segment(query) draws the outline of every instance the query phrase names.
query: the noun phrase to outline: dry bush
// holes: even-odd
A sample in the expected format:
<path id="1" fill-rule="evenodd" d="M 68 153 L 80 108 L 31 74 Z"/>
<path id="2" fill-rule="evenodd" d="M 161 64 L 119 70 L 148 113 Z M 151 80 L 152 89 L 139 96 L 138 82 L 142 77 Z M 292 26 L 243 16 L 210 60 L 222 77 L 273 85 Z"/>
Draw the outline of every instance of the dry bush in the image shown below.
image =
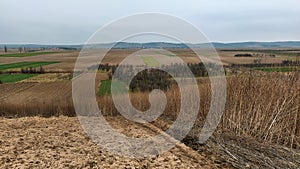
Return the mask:
<path id="1" fill-rule="evenodd" d="M 229 77 L 227 79 L 227 98 L 225 110 L 220 124 L 218 128 L 218 132 L 230 132 L 240 136 L 251 136 L 261 141 L 266 141 L 286 146 L 292 148 L 300 148 L 300 93 L 300 77 L 298 72 L 291 75 L 286 75 L 278 73 L 259 73 L 249 73 L 241 75 Z M 201 80 L 198 85 L 201 99 L 199 113 L 197 121 L 195 125 L 199 132 L 202 126 L 210 107 L 211 96 L 210 85 L 206 80 Z M 180 91 L 175 87 L 166 92 L 168 103 L 162 118 L 167 118 L 174 121 L 176 118 L 180 109 Z M 144 111 L 149 108 L 149 93 L 132 93 L 130 96 L 132 104 L 138 109 Z M 115 108 L 111 96 L 105 96 L 98 99 L 101 110 L 107 115 L 114 116 L 119 114 Z"/>
<path id="2" fill-rule="evenodd" d="M 245 135 L 252 136 L 261 140 L 276 143 L 290 147 L 300 147 L 300 93 L 299 95 L 300 85 L 299 72 L 292 75 L 288 75 L 273 73 L 275 74 L 268 73 L 270 74 L 249 74 L 241 76 L 236 76 L 228 79 L 228 87 L 227 92 L 228 94 L 225 113 L 223 117 L 222 126 L 219 127 L 223 130 L 229 130 L 234 132 L 238 135 Z"/>

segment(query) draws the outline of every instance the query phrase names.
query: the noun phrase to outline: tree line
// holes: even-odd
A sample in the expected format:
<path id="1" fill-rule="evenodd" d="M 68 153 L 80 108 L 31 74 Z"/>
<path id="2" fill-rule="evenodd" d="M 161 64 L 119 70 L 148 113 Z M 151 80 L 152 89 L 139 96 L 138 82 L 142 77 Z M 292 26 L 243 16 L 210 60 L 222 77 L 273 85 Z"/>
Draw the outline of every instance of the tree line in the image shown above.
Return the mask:
<path id="1" fill-rule="evenodd" d="M 26 74 L 44 74 L 45 73 L 45 69 L 41 66 L 38 68 L 31 68 L 33 67 L 25 68 L 21 68 L 21 73 Z"/>
<path id="2" fill-rule="evenodd" d="M 196 77 L 207 77 L 208 75 L 208 71 L 206 70 L 210 70 L 212 71 L 215 69 L 219 70 L 222 66 L 211 63 L 210 63 L 206 65 L 202 63 L 190 63 L 186 64 L 178 63 L 174 63 L 176 64 L 166 65 L 162 65 L 160 68 L 173 75 L 177 77 L 184 77 L 189 76 L 190 72 L 191 73 Z M 98 65 L 94 65 L 89 68 L 89 70 L 99 70 L 107 72 L 109 72 L 111 78 L 117 69 L 124 75 L 127 74 L 131 74 L 140 70 L 148 69 L 148 67 L 144 65 L 132 66 L 134 65 L 117 65 L 102 64 Z"/>
<path id="3" fill-rule="evenodd" d="M 208 70 L 212 71 L 221 67 L 213 63 L 205 65 L 202 63 L 189 63 L 187 64 L 177 63 L 169 65 L 162 65 L 159 69 L 153 68 L 149 68 L 144 65 L 132 66 L 134 65 L 115 65 L 103 64 L 91 66 L 88 70 L 99 70 L 104 71 L 108 73 L 110 80 L 114 75 L 114 78 L 122 82 L 126 82 L 133 77 L 129 87 L 131 91 L 151 91 L 154 89 L 160 89 L 165 91 L 171 87 L 174 83 L 173 77 L 183 78 L 188 77 L 208 77 Z"/>

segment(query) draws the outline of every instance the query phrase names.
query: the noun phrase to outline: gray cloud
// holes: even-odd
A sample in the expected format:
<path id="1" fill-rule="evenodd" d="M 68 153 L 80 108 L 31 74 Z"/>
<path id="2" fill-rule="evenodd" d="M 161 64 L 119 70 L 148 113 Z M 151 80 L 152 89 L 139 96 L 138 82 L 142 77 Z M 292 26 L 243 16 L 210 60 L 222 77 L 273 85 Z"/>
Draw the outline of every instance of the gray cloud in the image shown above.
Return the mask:
<path id="1" fill-rule="evenodd" d="M 80 0 L 76 1 L 66 0 L 46 0 L 42 1 L 32 0 L 2 0 L 0 7 L 0 43 L 53 43 L 68 44 L 83 43 L 98 29 L 109 22 L 118 18 L 133 14 L 145 12 L 160 12 L 174 15 L 187 20 L 196 26 L 205 33 L 210 40 L 224 42 L 231 41 L 269 41 L 292 40 L 300 40 L 300 1 L 296 0 L 267 0 L 263 1 L 259 0 L 233 0 L 227 1 L 217 0 L 213 1 L 209 0 L 192 0 L 188 1 L 176 0 L 166 0 L 162 1 L 158 0 L 149 1 L 131 0 L 99 0 Z"/>

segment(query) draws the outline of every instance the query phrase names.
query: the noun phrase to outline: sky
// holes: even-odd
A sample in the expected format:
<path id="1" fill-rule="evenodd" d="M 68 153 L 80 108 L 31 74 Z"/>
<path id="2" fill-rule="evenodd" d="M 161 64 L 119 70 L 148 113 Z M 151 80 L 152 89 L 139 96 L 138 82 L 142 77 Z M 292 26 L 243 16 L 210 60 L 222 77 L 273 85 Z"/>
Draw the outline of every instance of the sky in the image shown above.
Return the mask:
<path id="1" fill-rule="evenodd" d="M 150 12 L 169 14 L 183 19 L 194 25 L 205 34 L 210 41 L 217 42 L 227 42 L 262 41 L 266 42 L 273 41 L 300 41 L 300 0 L 146 0 L 42 0 L 1 0 L 0 5 L 0 43 L 5 44 L 27 43 L 44 44 L 80 44 L 84 43 L 100 28 L 108 23 L 123 17 L 139 13 Z"/>

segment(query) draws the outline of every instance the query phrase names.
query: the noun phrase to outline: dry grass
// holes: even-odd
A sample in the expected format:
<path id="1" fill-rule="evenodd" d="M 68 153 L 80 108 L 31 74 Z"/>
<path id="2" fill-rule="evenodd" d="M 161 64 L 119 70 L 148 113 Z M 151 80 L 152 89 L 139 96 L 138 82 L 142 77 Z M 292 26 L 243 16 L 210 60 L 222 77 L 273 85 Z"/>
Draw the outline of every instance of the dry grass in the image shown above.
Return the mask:
<path id="1" fill-rule="evenodd" d="M 62 115 L 74 116 L 76 115 L 73 107 L 71 91 L 71 82 L 52 82 L 50 83 L 25 83 L 5 84 L 1 84 L 0 87 L 1 94 L 0 99 L 0 116 L 5 117 L 16 117 L 37 116 L 41 116 L 46 117 Z"/>
<path id="2" fill-rule="evenodd" d="M 229 130 L 234 132 L 238 135 L 243 135 L 252 136 L 259 139 L 259 140 L 271 142 L 294 148 L 300 148 L 300 106 L 300 97 L 299 93 L 300 89 L 299 81 L 300 83 L 299 74 L 288 76 L 280 74 L 262 74 L 258 75 L 250 74 L 242 77 L 234 77 L 228 80 L 228 95 L 225 113 L 220 128 L 223 130 Z"/>
<path id="3" fill-rule="evenodd" d="M 300 77 L 298 72 L 292 75 L 286 75 L 277 73 L 271 74 L 253 74 L 249 73 L 237 76 L 229 77 L 227 81 L 227 100 L 224 114 L 221 123 L 218 128 L 218 132 L 232 132 L 239 136 L 250 136 L 255 138 L 262 142 L 269 142 L 279 144 L 291 148 L 300 148 L 300 93 Z M 201 99 L 200 108 L 196 126 L 194 130 L 200 130 L 202 126 L 210 107 L 210 84 L 205 82 L 199 82 L 199 88 Z M 176 118 L 180 109 L 180 92 L 175 88 L 166 92 L 168 103 L 162 118 L 170 119 L 174 121 Z M 149 93 L 133 93 L 130 98 L 133 105 L 138 109 L 143 111 L 147 110 L 150 106 L 148 99 Z M 105 96 L 98 99 L 99 104 L 103 112 L 107 115 L 114 116 L 119 114 L 114 107 L 111 96 Z"/>
<path id="4" fill-rule="evenodd" d="M 49 73 L 45 74 L 41 74 L 37 76 L 27 79 L 26 79 L 20 82 L 38 83 L 45 83 L 61 81 L 70 80 L 72 77 L 73 76 L 69 73 Z"/>
<path id="5" fill-rule="evenodd" d="M 218 128 L 218 132 L 232 132 L 239 136 L 251 136 L 263 142 L 269 142 L 279 144 L 291 148 L 300 148 L 300 87 L 300 76 L 298 72 L 292 75 L 288 75 L 277 73 L 248 73 L 243 75 L 233 76 L 228 78 L 226 108 L 221 123 Z M 13 91 L 6 91 L 9 86 L 3 85 L 3 91 L 5 96 L 0 103 L 0 115 L 8 117 L 41 116 L 45 117 L 62 115 L 71 116 L 75 116 L 72 100 L 70 86 L 66 88 L 61 87 L 62 92 L 55 92 L 65 97 L 54 96 L 49 98 L 48 92 L 49 87 L 56 90 L 55 84 L 48 84 L 48 86 L 41 85 L 29 86 L 27 87 L 21 84 L 16 85 L 23 88 L 19 91 L 15 91 L 14 98 L 9 93 Z M 210 85 L 207 79 L 203 79 L 199 81 L 199 88 L 201 99 L 199 114 L 194 130 L 200 130 L 210 107 Z M 176 120 L 180 107 L 180 94 L 177 88 L 175 87 L 165 93 L 168 101 L 162 119 Z M 131 94 L 130 98 L 133 105 L 138 109 L 144 111 L 150 108 L 149 99 L 149 93 L 142 93 L 138 92 Z M 102 111 L 106 116 L 115 116 L 119 114 L 115 108 L 111 96 L 98 97 L 98 102 Z M 36 87 L 41 91 L 40 95 L 37 95 Z M 31 94 L 31 90 L 35 90 L 35 95 Z M 21 99 L 16 105 L 17 98 Z M 17 93 L 23 92 L 21 95 Z M 44 100 L 48 97 L 48 101 Z"/>
<path id="6" fill-rule="evenodd" d="M 3 117 L 13 118 L 24 117 L 32 117 L 37 116 L 42 117 L 67 116 L 72 117 L 76 116 L 75 109 L 74 111 L 73 103 L 71 98 L 67 99 L 63 99 L 51 100 L 43 103 L 31 101 L 29 102 L 24 102 L 23 104 L 5 103 L 0 103 L 0 116 Z"/>

